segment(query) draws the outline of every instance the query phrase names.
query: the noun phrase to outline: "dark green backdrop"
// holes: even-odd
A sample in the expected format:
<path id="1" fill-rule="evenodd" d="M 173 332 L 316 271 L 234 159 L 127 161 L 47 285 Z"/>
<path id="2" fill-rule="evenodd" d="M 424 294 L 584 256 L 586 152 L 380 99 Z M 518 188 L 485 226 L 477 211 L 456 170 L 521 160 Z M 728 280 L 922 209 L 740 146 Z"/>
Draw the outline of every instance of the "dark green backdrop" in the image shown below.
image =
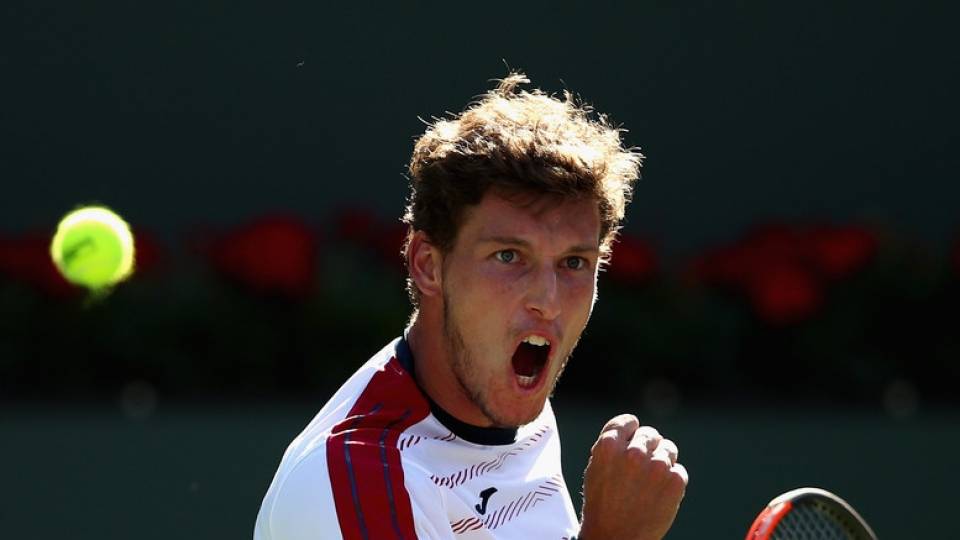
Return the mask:
<path id="1" fill-rule="evenodd" d="M 282 404 L 211 404 L 189 407 L 160 405 L 156 415 L 138 421 L 127 418 L 116 408 L 4 410 L 0 415 L 0 429 L 4 435 L 5 474 L 0 519 L 4 538 L 130 540 L 251 538 L 257 509 L 285 447 L 322 403 Z M 882 539 L 950 538 L 956 476 L 952 463 L 960 449 L 957 414 L 929 414 L 903 422 L 865 413 L 762 409 L 750 410 L 698 410 L 671 417 L 644 417 L 677 442 L 692 480 L 670 539 L 742 540 L 753 518 L 773 496 L 793 487 L 816 485 L 836 491 L 857 507 Z M 581 476 L 589 449 L 601 424 L 620 409 L 585 405 L 558 398 L 555 403 L 564 445 L 564 471 L 578 509 Z"/>
<path id="2" fill-rule="evenodd" d="M 727 238 L 758 219 L 773 217 L 861 219 L 885 223 L 939 246 L 955 235 L 960 188 L 955 180 L 958 67 L 953 25 L 960 8 L 947 2 L 634 2 L 619 5 L 569 2 L 436 3 L 428 2 L 250 3 L 181 0 L 156 4 L 117 2 L 6 2 L 0 10 L 0 104 L 0 181 L 4 185 L 0 229 L 49 228 L 61 214 L 79 202 L 98 201 L 113 205 L 136 225 L 168 233 L 203 223 L 234 223 L 251 215 L 278 209 L 313 218 L 346 201 L 358 201 L 398 217 L 406 190 L 402 174 L 421 120 L 458 110 L 510 67 L 525 69 L 546 90 L 572 89 L 628 129 L 627 143 L 642 146 L 649 159 L 628 226 L 662 241 L 666 251 L 687 250 Z"/>

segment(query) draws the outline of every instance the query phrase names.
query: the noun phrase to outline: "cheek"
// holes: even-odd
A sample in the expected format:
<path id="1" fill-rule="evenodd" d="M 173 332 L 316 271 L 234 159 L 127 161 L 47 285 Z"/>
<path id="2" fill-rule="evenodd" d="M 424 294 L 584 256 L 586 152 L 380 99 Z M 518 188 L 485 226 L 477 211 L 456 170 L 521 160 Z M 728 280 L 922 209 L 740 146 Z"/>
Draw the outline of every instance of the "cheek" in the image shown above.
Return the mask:
<path id="1" fill-rule="evenodd" d="M 565 298 L 563 307 L 564 311 L 567 315 L 565 324 L 569 336 L 578 335 L 584 330 L 591 316 L 596 297 L 596 290 L 595 282 L 589 278 L 585 280 L 581 280 L 571 285 Z"/>
<path id="2" fill-rule="evenodd" d="M 501 321 L 509 319 L 508 315 L 520 302 L 523 297 L 523 286 L 522 279 L 504 274 L 502 270 L 481 264 L 468 268 L 461 268 L 446 282 L 456 303 L 453 307 L 457 314 L 461 326 L 471 334 L 483 334 L 488 331 L 496 331 Z"/>
<path id="3" fill-rule="evenodd" d="M 489 293 L 487 272 L 480 266 L 472 265 L 468 262 L 459 261 L 448 268 L 445 277 L 446 284 L 449 289 L 455 292 L 457 297 L 462 300 L 463 307 L 474 305 Z"/>
<path id="4" fill-rule="evenodd" d="M 503 265 L 481 263 L 472 269 L 471 276 L 472 287 L 479 293 L 483 295 L 482 301 L 495 310 L 509 306 L 512 301 L 522 297 L 528 286 L 526 276 L 522 269 Z"/>
<path id="5" fill-rule="evenodd" d="M 588 275 L 574 275 L 565 280 L 565 300 L 571 308 L 577 309 L 582 307 L 589 311 L 596 298 L 596 274 Z"/>

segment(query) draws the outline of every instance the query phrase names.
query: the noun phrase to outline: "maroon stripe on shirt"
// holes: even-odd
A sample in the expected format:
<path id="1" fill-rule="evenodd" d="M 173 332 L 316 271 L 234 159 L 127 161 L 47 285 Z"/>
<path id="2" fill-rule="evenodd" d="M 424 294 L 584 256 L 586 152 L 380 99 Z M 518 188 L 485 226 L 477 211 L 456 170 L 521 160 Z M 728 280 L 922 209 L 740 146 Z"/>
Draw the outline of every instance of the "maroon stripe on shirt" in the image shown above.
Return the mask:
<path id="1" fill-rule="evenodd" d="M 411 503 L 405 487 L 398 440 L 402 432 L 429 415 L 429 406 L 413 379 L 402 367 L 396 358 L 392 358 L 372 377 L 345 418 L 334 427 L 326 443 L 328 467 L 341 533 L 345 540 L 361 540 L 386 539 L 411 540 L 416 539 Z"/>

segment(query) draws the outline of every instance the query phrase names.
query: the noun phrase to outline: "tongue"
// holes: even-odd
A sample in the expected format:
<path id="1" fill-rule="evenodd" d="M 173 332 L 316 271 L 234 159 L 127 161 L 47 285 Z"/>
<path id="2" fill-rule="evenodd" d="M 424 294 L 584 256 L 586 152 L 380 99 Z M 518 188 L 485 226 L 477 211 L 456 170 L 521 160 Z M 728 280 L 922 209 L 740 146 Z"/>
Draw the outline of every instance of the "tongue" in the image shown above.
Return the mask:
<path id="1" fill-rule="evenodd" d="M 512 359 L 513 367 L 516 373 L 522 376 L 533 376 L 538 372 L 540 364 L 540 355 L 538 351 L 539 347 L 531 345 L 522 342 L 514 354 Z"/>

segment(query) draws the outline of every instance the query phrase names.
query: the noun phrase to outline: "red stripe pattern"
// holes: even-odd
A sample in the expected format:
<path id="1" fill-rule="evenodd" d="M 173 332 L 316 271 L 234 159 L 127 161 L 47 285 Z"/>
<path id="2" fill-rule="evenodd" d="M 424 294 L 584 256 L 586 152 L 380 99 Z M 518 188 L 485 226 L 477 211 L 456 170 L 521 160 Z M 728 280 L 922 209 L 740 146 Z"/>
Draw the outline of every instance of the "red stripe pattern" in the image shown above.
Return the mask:
<path id="1" fill-rule="evenodd" d="M 394 357 L 373 376 L 346 417 L 334 427 L 326 443 L 328 467 L 341 533 L 344 540 L 416 539 L 411 503 L 405 487 L 398 440 L 401 433 L 428 415 L 429 407 L 412 378 Z"/>
<path id="2" fill-rule="evenodd" d="M 473 516 L 450 523 L 451 529 L 458 535 L 484 527 L 489 530 L 493 530 L 507 523 L 523 513 L 533 509 L 541 502 L 559 493 L 561 489 L 566 489 L 562 476 L 558 474 L 540 484 L 537 488 L 492 511 L 484 518 Z"/>
<path id="3" fill-rule="evenodd" d="M 398 446 L 401 451 L 405 450 L 413 446 L 426 439 L 424 437 L 416 435 L 409 435 L 401 438 Z M 448 442 L 453 440 L 457 437 L 450 431 L 448 434 L 442 437 L 430 437 L 430 439 Z"/>
<path id="4" fill-rule="evenodd" d="M 482 462 L 445 476 L 439 477 L 435 475 L 431 475 L 430 479 L 439 486 L 450 488 L 454 488 L 468 481 L 492 471 L 500 469 L 508 458 L 516 455 L 520 452 L 527 449 L 542 438 L 550 430 L 549 426 L 543 426 L 526 441 L 518 447 L 510 451 L 499 454 L 496 458 Z"/>

